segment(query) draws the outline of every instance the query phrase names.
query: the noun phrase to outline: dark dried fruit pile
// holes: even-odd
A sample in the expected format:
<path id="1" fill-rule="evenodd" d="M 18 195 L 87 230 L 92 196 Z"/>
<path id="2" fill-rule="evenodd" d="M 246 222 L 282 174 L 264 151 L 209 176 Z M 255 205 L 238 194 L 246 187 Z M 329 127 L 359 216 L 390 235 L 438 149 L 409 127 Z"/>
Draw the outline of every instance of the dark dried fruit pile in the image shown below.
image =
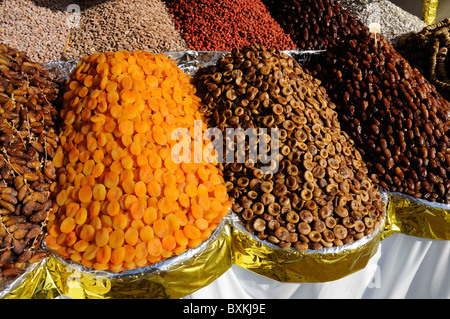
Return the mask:
<path id="1" fill-rule="evenodd" d="M 417 68 L 437 89 L 447 100 L 450 99 L 450 58 L 448 54 L 450 47 L 450 18 L 425 27 L 419 32 L 410 34 L 402 38 L 397 48 L 398 51 L 412 66 Z"/>
<path id="2" fill-rule="evenodd" d="M 369 29 L 360 21 L 354 17 L 335 0 L 262 0 L 267 7 L 274 18 L 292 39 L 299 49 L 323 50 L 344 42 L 348 39 L 358 35 L 368 33 Z"/>
<path id="3" fill-rule="evenodd" d="M 373 180 L 389 191 L 398 192 L 435 202 L 450 203 L 450 103 L 442 97 L 417 69 L 412 67 L 384 38 L 361 36 L 349 41 L 349 43 L 328 51 L 320 63 L 315 62 L 308 67 L 315 70 L 311 73 L 321 79 L 331 98 L 336 104 L 342 126 L 354 140 L 369 168 Z"/>
<path id="4" fill-rule="evenodd" d="M 341 131 L 334 106 L 317 80 L 300 67 L 295 60 L 273 49 L 268 50 L 256 44 L 238 49 L 234 49 L 212 66 L 200 69 L 194 77 L 198 92 L 205 105 L 203 110 L 208 127 L 218 128 L 230 140 L 224 139 L 224 159 L 222 164 L 225 182 L 229 195 L 234 201 L 231 209 L 240 216 L 248 231 L 283 248 L 293 247 L 299 251 L 314 250 L 351 243 L 355 240 L 371 234 L 379 227 L 384 215 L 384 205 L 377 187 L 367 175 L 368 169 L 345 132 Z M 273 172 L 262 170 L 267 168 L 266 153 L 257 148 L 261 141 L 273 148 L 269 154 L 279 147 L 279 154 L 273 160 L 280 164 Z M 259 130 L 255 137 L 249 133 L 249 141 L 238 134 L 235 144 L 229 135 L 230 129 Z M 272 136 L 272 129 L 278 129 L 279 134 L 275 141 Z M 239 161 L 240 150 L 245 150 L 245 160 Z M 257 152 L 259 157 L 252 160 L 250 151 Z M 227 154 L 235 149 L 233 159 Z M 240 142 L 245 142 L 245 148 Z"/>
<path id="5" fill-rule="evenodd" d="M 55 126 L 57 111 L 53 108 L 51 103 L 57 99 L 58 88 L 39 64 L 32 62 L 24 53 L 0 43 L 0 271 L 1 278 L 17 276 L 23 272 L 27 264 L 41 260 L 46 254 L 39 250 L 48 213 L 52 206 L 52 202 L 49 198 L 51 186 L 57 177 L 51 160 L 58 145 L 58 136 L 55 132 Z"/>

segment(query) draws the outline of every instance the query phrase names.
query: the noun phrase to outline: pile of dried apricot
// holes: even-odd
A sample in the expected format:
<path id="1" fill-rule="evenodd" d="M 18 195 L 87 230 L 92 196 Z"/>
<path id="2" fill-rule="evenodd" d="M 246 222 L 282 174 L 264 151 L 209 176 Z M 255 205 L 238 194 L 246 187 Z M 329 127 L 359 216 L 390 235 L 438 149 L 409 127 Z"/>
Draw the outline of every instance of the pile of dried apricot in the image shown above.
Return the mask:
<path id="1" fill-rule="evenodd" d="M 120 51 L 94 54 L 81 59 L 65 84 L 61 117 L 63 121 L 60 136 L 61 143 L 53 160 L 59 179 L 53 193 L 55 203 L 53 212 L 49 214 L 46 242 L 48 247 L 62 256 L 87 267 L 118 272 L 150 265 L 197 246 L 209 237 L 231 207 L 220 169 L 211 158 L 189 162 L 176 160 L 172 152 L 179 142 L 171 137 L 175 129 L 185 128 L 193 135 L 195 121 L 203 121 L 199 111 L 200 99 L 195 96 L 195 89 L 190 82 L 190 78 L 179 69 L 173 60 L 161 54 L 154 54 L 142 51 Z M 207 146 L 207 141 L 200 141 L 202 149 Z M 202 123 L 201 131 L 207 127 Z"/>

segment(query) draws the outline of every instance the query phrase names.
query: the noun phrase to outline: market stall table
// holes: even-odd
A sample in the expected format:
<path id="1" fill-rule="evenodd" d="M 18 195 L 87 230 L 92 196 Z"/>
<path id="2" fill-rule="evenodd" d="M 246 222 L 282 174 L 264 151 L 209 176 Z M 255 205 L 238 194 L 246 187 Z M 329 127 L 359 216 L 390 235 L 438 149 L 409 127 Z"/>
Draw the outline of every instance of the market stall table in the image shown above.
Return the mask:
<path id="1" fill-rule="evenodd" d="M 76 113 L 81 113 L 82 121 L 75 121 L 79 124 L 92 121 L 93 130 L 87 125 L 83 126 L 76 138 L 71 134 L 59 136 L 66 142 L 67 137 L 84 146 L 78 150 L 83 156 L 77 154 L 62 161 L 62 152 L 51 150 L 45 152 L 46 165 L 53 164 L 59 171 L 50 170 L 49 180 L 58 177 L 58 183 L 54 183 L 51 191 L 56 197 L 52 212 L 40 207 L 39 215 L 43 221 L 42 227 L 35 228 L 40 231 L 45 230 L 39 241 L 46 235 L 42 246 L 51 251 L 49 257 L 34 264 L 32 269 L 17 280 L 17 284 L 23 284 L 19 289 L 12 291 L 5 289 L 0 297 L 22 299 L 29 298 L 42 299 L 65 298 L 120 298 L 225 299 L 315 299 L 332 298 L 363 299 L 394 298 L 450 298 L 450 191 L 450 173 L 449 132 L 450 104 L 440 96 L 419 72 L 410 68 L 406 60 L 395 52 L 393 44 L 388 42 L 384 26 L 376 33 L 363 24 L 373 20 L 354 17 L 334 0 L 313 0 L 293 1 L 294 7 L 287 1 L 281 12 L 276 11 L 276 2 L 256 0 L 264 14 L 255 20 L 270 23 L 269 31 L 282 31 L 276 27 L 279 22 L 287 37 L 276 37 L 280 44 L 280 50 L 287 50 L 298 46 L 298 50 L 310 49 L 315 51 L 288 50 L 302 67 L 308 68 L 313 76 L 319 77 L 331 101 L 325 101 L 323 88 L 318 89 L 319 82 L 315 80 L 307 87 L 303 81 L 294 86 L 294 91 L 286 85 L 291 79 L 308 78 L 292 60 L 283 54 L 272 52 L 270 47 L 278 47 L 274 43 L 266 44 L 269 48 L 260 48 L 258 44 L 250 51 L 241 48 L 244 43 L 237 41 L 231 48 L 208 47 L 213 41 L 207 41 L 207 47 L 190 47 L 194 50 L 229 50 L 236 56 L 231 60 L 225 58 L 223 65 L 217 64 L 214 71 L 207 75 L 207 68 L 195 74 L 200 65 L 213 67 L 207 57 L 218 58 L 225 52 L 197 51 L 178 51 L 186 48 L 189 37 L 175 24 L 179 30 L 175 33 L 164 31 L 171 29 L 175 31 L 161 1 L 159 8 L 163 11 L 149 10 L 157 16 L 166 17 L 162 24 L 168 28 L 159 33 L 162 38 L 171 38 L 160 42 L 147 39 L 137 41 L 138 34 L 146 37 L 158 32 L 128 33 L 142 28 L 132 25 L 122 25 L 131 10 L 119 10 L 126 2 L 115 0 L 104 4 L 115 4 L 108 10 L 102 10 L 101 1 L 95 1 L 79 8 L 83 13 L 81 28 L 65 28 L 59 38 L 57 52 L 47 52 L 47 48 L 41 48 L 43 52 L 35 52 L 36 62 L 62 60 L 69 58 L 77 59 L 96 51 L 100 52 L 83 59 L 86 65 L 77 65 L 78 70 L 71 77 L 72 82 L 67 82 L 64 107 L 66 112 L 61 114 L 65 124 L 74 122 L 71 107 L 78 105 Z M 201 202 L 196 189 L 186 190 L 181 206 L 187 209 L 192 203 L 198 206 L 188 216 L 196 226 L 194 234 L 186 231 L 185 238 L 176 241 L 175 234 L 166 233 L 167 228 L 180 232 L 178 218 L 172 218 L 168 227 L 169 218 L 162 220 L 163 215 L 176 210 L 176 202 L 184 188 L 183 183 L 185 177 L 179 174 L 175 177 L 168 172 L 164 175 L 156 174 L 165 182 L 164 195 L 168 200 L 155 201 L 162 191 L 159 185 L 150 188 L 146 183 L 151 181 L 148 174 L 130 172 L 132 167 L 145 167 L 153 162 L 158 170 L 159 162 L 150 161 L 150 153 L 135 159 L 131 156 L 150 151 L 148 143 L 167 144 L 164 135 L 174 128 L 169 128 L 174 112 L 167 112 L 170 119 L 163 134 L 156 134 L 151 138 L 146 139 L 142 136 L 135 140 L 130 137 L 134 132 L 144 133 L 147 129 L 144 120 L 149 118 L 150 111 L 143 115 L 141 122 L 139 112 L 147 107 L 142 103 L 134 103 L 137 97 L 154 95 L 161 97 L 159 92 L 150 92 L 148 88 L 162 84 L 153 77 L 144 79 L 140 66 L 146 74 L 158 69 L 156 75 L 160 74 L 161 67 L 171 65 L 160 53 L 173 50 L 171 57 L 180 55 L 177 65 L 184 68 L 175 74 L 182 75 L 182 71 L 197 78 L 197 91 L 191 91 L 190 99 L 173 91 L 173 100 L 180 106 L 197 100 L 192 94 L 197 94 L 210 109 L 212 117 L 205 127 L 216 126 L 223 123 L 221 116 L 228 120 L 231 108 L 239 103 L 228 123 L 233 127 L 237 122 L 249 124 L 251 119 L 262 128 L 272 127 L 272 119 L 285 129 L 282 141 L 287 137 L 295 136 L 303 145 L 291 138 L 282 150 L 288 161 L 280 160 L 288 175 L 275 175 L 277 198 L 272 195 L 273 185 L 263 184 L 257 177 L 272 179 L 273 175 L 261 176 L 257 170 L 251 174 L 244 171 L 237 176 L 240 171 L 234 165 L 229 172 L 224 165 L 224 176 L 229 179 L 226 189 L 222 184 L 221 199 L 228 193 L 235 199 L 231 214 L 225 214 L 232 204 L 220 206 L 220 219 L 214 218 L 209 214 L 203 214 L 203 209 L 209 213 L 212 205 L 206 195 L 212 194 L 214 185 L 220 184 L 218 175 L 208 184 L 203 185 Z M 2 201 L 3 211 L 1 223 L 9 223 L 2 230 L 5 236 L 1 248 L 5 250 L 0 261 L 3 276 L 16 275 L 25 270 L 24 260 L 35 261 L 34 255 L 30 258 L 31 249 L 23 251 L 24 246 L 12 241 L 12 247 L 4 247 L 14 238 L 8 234 L 20 225 L 10 225 L 15 219 L 7 220 L 12 213 L 18 214 L 22 206 L 14 206 L 18 201 L 8 196 L 9 202 Z M 0 103 L 6 109 L 21 103 L 34 104 L 33 99 L 27 100 L 18 93 L 27 93 L 20 88 L 13 91 L 11 87 L 24 84 L 18 81 L 9 81 L 22 64 L 21 58 L 14 64 L 0 55 L 1 72 L 7 78 L 0 78 Z M 115 119 L 121 117 L 115 137 L 121 137 L 121 151 L 111 144 L 105 150 L 110 155 L 106 165 L 100 155 L 89 161 L 87 155 L 99 146 L 105 146 L 92 137 L 93 132 L 115 127 Z M 299 101 L 304 102 L 305 91 L 310 98 L 312 91 L 317 100 L 307 99 L 308 113 L 299 112 L 303 119 L 318 120 L 320 114 L 326 125 L 306 120 L 308 134 L 286 134 L 298 128 L 294 123 L 301 124 L 300 117 L 293 121 L 289 120 L 292 115 L 291 107 L 297 109 Z M 225 18 L 234 28 L 254 42 L 261 37 L 246 31 L 246 27 L 257 23 L 245 16 L 232 23 L 232 19 Z M 337 138 L 340 130 L 332 109 L 336 109 L 346 126 L 347 132 L 361 150 L 352 158 L 353 151 L 347 145 L 347 135 Z M 156 64 L 149 67 L 142 56 L 130 56 L 124 59 L 124 52 L 117 52 L 121 49 L 135 50 L 134 44 L 141 50 L 154 52 Z M 173 74 L 169 72 L 175 81 L 163 81 L 166 93 L 162 105 L 151 104 L 152 112 L 162 108 L 161 114 L 167 113 L 166 102 L 171 105 L 172 98 L 168 98 L 172 83 L 177 90 L 181 87 Z M 90 20 L 88 12 L 98 11 L 113 11 L 108 16 L 111 22 L 99 23 L 114 33 L 106 38 L 104 32 L 97 32 L 98 13 Z M 88 224 L 87 207 L 94 221 L 90 228 L 102 229 L 101 236 L 96 236 L 94 245 L 91 231 L 80 232 L 81 227 Z M 389 206 L 385 213 L 381 194 L 377 194 L 378 187 L 372 188 L 367 174 L 381 190 L 390 189 Z M 129 209 L 135 227 L 146 231 L 139 231 L 139 251 L 133 248 L 138 242 L 137 230 L 125 238 L 125 231 L 130 227 L 126 214 Z M 242 77 L 251 65 L 257 65 L 262 77 L 256 82 L 249 76 Z M 20 43 L 19 36 L 7 34 L 0 20 L 0 30 L 6 38 L 0 38 L 0 43 L 15 40 Z M 297 166 L 299 153 L 291 152 L 298 145 L 306 154 L 303 163 Z M 298 190 L 298 183 L 305 185 L 300 194 L 301 202 L 298 196 L 286 197 L 287 190 L 292 193 Z M 329 162 L 324 159 L 341 152 L 341 148 L 345 156 L 339 158 L 340 164 L 335 161 Z M 270 108 L 276 116 L 266 114 L 264 122 L 259 104 Z M 232 37 L 223 30 L 224 25 L 219 23 L 223 33 L 216 38 L 222 42 Z M 137 40 L 129 45 L 111 46 L 111 41 L 118 42 L 123 40 Z M 220 89 L 209 78 L 218 83 L 237 83 L 233 90 L 222 85 Z M 95 178 L 102 175 L 105 166 L 110 168 L 107 177 L 96 182 Z M 279 200 L 279 204 L 271 206 L 263 217 L 264 205 L 273 203 L 274 199 Z M 283 72 L 269 69 L 274 61 L 274 65 L 285 65 Z M 158 130 L 163 117 L 152 117 L 152 121 Z M 161 227 L 153 227 L 154 215 L 161 217 Z M 37 16 L 37 6 L 32 6 L 24 13 Z M 199 170 L 198 178 L 207 182 L 209 174 Z M 70 200 L 83 207 L 75 211 L 67 200 L 70 193 Z M 275 88 L 275 81 L 286 84 L 276 88 L 287 98 L 280 98 Z M 146 9 L 134 11 L 133 21 L 142 19 L 140 12 Z M 122 73 L 128 73 L 129 77 L 120 77 L 119 84 L 114 84 L 115 77 Z M 145 218 L 141 215 L 143 206 L 152 206 Z M 106 188 L 114 189 L 107 197 L 111 205 L 105 205 Z M 167 169 L 176 168 L 172 160 L 163 163 Z M 20 181 L 14 180 L 14 186 L 18 189 L 26 190 Z M 105 120 L 105 111 L 109 111 L 110 119 L 103 126 L 99 123 Z M 3 113 L 2 118 L 16 117 L 18 107 L 13 114 Z M 61 7 L 56 13 L 65 18 L 70 19 Z M 200 17 L 195 13 L 188 25 L 193 25 Z M 200 28 L 203 35 L 209 33 L 204 31 L 208 25 L 203 21 Z M 269 230 L 281 230 L 271 233 L 265 229 L 266 223 L 273 222 Z M 270 99 L 268 94 L 262 92 L 267 90 L 277 96 L 276 100 Z M 66 168 L 71 168 L 77 175 L 70 173 L 71 178 L 65 175 Z M 14 5 L 10 3 L 7 11 L 15 16 Z M 6 25 L 11 28 L 13 19 L 6 15 Z M 8 256 L 12 248 L 18 256 L 17 260 Z M 98 162 L 100 170 L 94 174 L 93 162 Z M 95 36 L 102 34 L 102 38 L 82 38 L 85 34 Z M 5 171 L 1 171 L 4 183 L 10 175 Z M 168 151 L 165 147 L 160 156 L 168 159 Z M 339 198 L 333 198 L 337 188 L 335 183 L 339 183 Z M 125 170 L 129 173 L 119 180 L 117 175 Z M 224 232 L 213 231 L 219 222 Z M 322 108 L 322 112 L 311 117 L 313 110 Z M 308 215 L 299 216 L 303 207 L 308 210 Z M 290 107 L 271 106 L 274 101 Z M 303 143 L 306 139 L 317 146 L 311 147 Z M 182 253 L 179 259 L 171 259 L 172 254 Z M 336 137 L 335 148 L 328 130 Z M 301 218 L 303 224 L 302 231 L 296 225 Z M 190 123 L 195 117 L 190 117 L 180 121 Z M 18 229 L 17 238 L 24 235 L 24 230 Z M 125 156 L 120 152 L 129 147 L 129 154 Z M 263 76 L 269 76 L 279 79 L 272 82 Z M 224 11 L 226 2 L 222 0 L 220 12 Z M 42 1 L 46 8 L 52 6 L 51 2 Z M 257 54 L 264 58 L 260 64 L 256 59 Z M 225 109 L 220 109 L 219 102 L 225 101 Z M 179 107 L 181 114 L 191 114 L 186 110 Z M 242 1 L 233 0 L 233 4 L 239 7 Z M 256 101 L 256 91 L 264 83 Z M 198 200 L 191 203 L 189 198 L 198 196 Z M 213 221 L 214 227 L 209 228 L 207 220 Z M 33 245 L 33 249 L 41 246 L 37 240 Z M 98 84 L 93 81 L 93 75 L 98 75 Z M 78 149 L 68 144 L 67 151 Z M 179 48 L 170 41 L 178 39 Z M 74 67 L 75 60 L 69 61 L 68 66 Z M 26 114 L 28 122 L 29 112 L 21 112 L 21 117 Z M 101 88 L 105 93 L 97 100 Z M 146 91 L 142 94 L 136 95 L 134 91 Z M 77 172 L 72 165 L 78 161 Z M 47 152 L 53 160 L 47 162 Z M 356 199 L 352 200 L 350 193 L 355 193 Z M 355 167 L 350 173 L 346 166 Z M 137 272 L 121 273 L 126 269 Z M 120 274 L 102 273 L 107 270 Z M 62 72 L 61 80 L 69 74 Z M 97 84 L 99 91 L 91 92 Z M 358 171 L 354 182 L 352 173 Z M 269 12 L 263 7 L 263 2 L 268 6 Z M 57 215 L 57 207 L 64 207 Z M 246 191 L 248 196 L 242 196 L 241 191 Z M 246 65 L 240 60 L 246 56 Z M 115 91 L 121 87 L 121 96 Z M 140 225 L 141 219 L 149 225 Z M 97 217 L 101 210 L 104 218 Z M 259 35 L 264 28 L 260 26 L 258 30 Z M 32 227 L 29 223 L 19 227 Z M 333 146 L 330 151 L 323 146 Z M 158 238 L 165 239 L 164 246 Z M 106 141 L 105 134 L 99 141 Z M 253 169 L 251 162 L 246 169 Z M 335 122 L 330 129 L 331 118 Z M 246 177 L 254 176 L 253 182 Z M 81 30 L 93 32 L 76 33 Z M 134 194 L 144 201 L 139 202 Z M 316 188 L 312 183 L 320 182 Z M 110 65 L 106 60 L 107 55 L 110 59 Z M 124 103 L 116 104 L 121 98 Z M 316 213 L 315 220 L 310 212 Z M 143 43 L 153 45 L 142 47 Z M 282 78 L 289 73 L 289 79 Z M 25 126 L 19 129 L 25 133 Z M 320 131 L 329 134 L 324 137 Z M 180 189 L 174 187 L 180 182 Z M 242 6 L 241 12 L 248 11 Z M 27 208 L 23 215 L 30 213 Z M 124 240 L 129 244 L 125 249 Z M 80 272 L 74 271 L 73 264 Z M 256 4 L 251 11 L 256 12 Z M 51 14 L 48 10 L 41 14 Z M 46 96 L 45 101 L 53 100 Z M 364 169 L 366 164 L 371 171 Z M 245 92 L 247 97 L 240 98 Z M 101 54 L 109 50 L 116 51 Z M 196 113 L 196 117 L 200 118 L 200 113 Z M 24 165 L 24 159 L 18 159 Z M 216 256 L 208 255 L 212 251 Z M 168 6 L 172 1 L 165 1 Z M 91 204 L 92 198 L 97 203 Z M 295 44 L 290 42 L 289 35 Z M 372 199 L 374 204 L 369 208 Z M 112 22 L 120 22 L 118 26 Z M 335 46 L 343 46 L 340 50 Z M 125 63 L 117 64 L 117 60 Z M 316 166 L 321 170 L 313 170 Z M 147 191 L 151 198 L 147 199 Z M 317 210 L 320 206 L 325 210 Z M 8 183 L 13 185 L 11 178 Z M 330 179 L 325 179 L 326 173 Z M 71 193 L 75 186 L 77 190 Z M 147 258 L 148 253 L 153 257 Z M 216 197 L 217 186 L 214 191 Z"/>
<path id="2" fill-rule="evenodd" d="M 209 285 L 185 297 L 189 299 L 322 299 L 414 299 L 418 298 L 433 299 L 450 299 L 450 242 L 446 241 L 426 239 L 400 234 L 395 234 L 381 242 L 378 251 L 370 260 L 365 268 L 338 280 L 321 283 L 283 283 L 261 276 L 235 265 L 215 281 Z"/>

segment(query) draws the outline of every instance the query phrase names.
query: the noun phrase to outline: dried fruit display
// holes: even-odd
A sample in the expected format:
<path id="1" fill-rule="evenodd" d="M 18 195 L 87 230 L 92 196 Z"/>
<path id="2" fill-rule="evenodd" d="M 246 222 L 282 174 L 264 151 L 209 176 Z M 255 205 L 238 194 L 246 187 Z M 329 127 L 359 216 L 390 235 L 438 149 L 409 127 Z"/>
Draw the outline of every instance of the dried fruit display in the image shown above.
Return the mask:
<path id="1" fill-rule="evenodd" d="M 34 62 L 43 63 L 61 60 L 70 31 L 68 20 L 71 14 L 68 11 L 69 5 L 74 4 L 73 0 L 61 0 L 57 1 L 49 0 L 4 0 L 0 2 L 0 43 L 8 45 L 26 53 Z"/>
<path id="2" fill-rule="evenodd" d="M 411 32 L 417 32 L 424 28 L 427 24 L 422 19 L 398 6 L 393 1 L 383 0 L 372 1 L 364 0 L 339 0 L 339 3 L 353 16 L 364 23 L 367 27 L 372 23 L 378 23 L 380 26 L 380 32 L 389 42 L 395 46 L 400 38 L 404 35 Z"/>
<path id="3" fill-rule="evenodd" d="M 249 232 L 283 248 L 293 247 L 299 251 L 314 250 L 348 244 L 367 235 L 373 234 L 383 220 L 385 206 L 378 189 L 367 175 L 368 170 L 359 153 L 346 133 L 341 130 L 333 104 L 329 100 L 323 87 L 293 59 L 279 51 L 254 44 L 240 49 L 234 49 L 214 65 L 199 69 L 193 80 L 204 103 L 203 111 L 208 127 L 217 127 L 225 136 L 230 129 L 258 130 L 255 136 L 224 139 L 224 150 L 237 150 L 231 161 L 226 153 L 222 164 L 228 194 L 234 202 L 232 208 L 242 220 Z M 268 153 L 260 152 L 255 160 L 250 157 L 251 152 L 255 153 L 261 142 L 278 151 L 273 159 L 280 165 L 272 171 L 263 170 L 269 161 L 263 158 Z M 245 161 L 239 161 L 239 143 L 245 143 Z M 273 129 L 278 129 L 277 141 L 272 140 Z"/>
<path id="4" fill-rule="evenodd" d="M 220 1 L 198 0 L 165 0 L 165 2 L 176 26 L 181 33 L 190 49 L 201 51 L 228 51 L 235 47 L 256 43 L 283 50 L 295 49 L 296 46 L 291 39 L 283 30 L 280 26 L 272 17 L 263 3 L 259 0 L 224 0 Z"/>
<path id="5" fill-rule="evenodd" d="M 21 274 L 29 263 L 40 261 L 45 257 L 45 253 L 40 248 L 43 232 L 52 203 L 50 192 L 57 177 L 55 168 L 52 162 L 59 140 L 58 136 L 55 130 L 58 112 L 52 105 L 58 95 L 58 88 L 41 65 L 32 61 L 26 54 L 8 46 L 0 44 L 0 267 L 2 279 L 9 277 L 14 277 Z"/>
<path id="6" fill-rule="evenodd" d="M 372 179 L 388 191 L 402 193 L 433 202 L 450 203 L 450 103 L 442 97 L 417 69 L 412 67 L 383 37 L 371 35 L 358 37 L 345 44 L 345 51 L 342 46 L 328 51 L 320 63 L 314 62 L 309 66 L 317 77 L 321 79 L 331 98 L 335 102 L 342 125 L 355 142 L 368 166 Z"/>
<path id="7" fill-rule="evenodd" d="M 202 117 L 198 110 L 200 101 L 188 77 L 176 65 L 174 61 L 161 54 L 156 55 L 145 51 L 121 51 L 95 54 L 82 58 L 66 83 L 61 117 L 63 121 L 60 137 L 61 143 L 53 160 L 59 179 L 54 191 L 57 210 L 51 214 L 46 241 L 48 247 L 62 256 L 90 268 L 118 272 L 147 266 L 184 252 L 207 240 L 231 207 L 220 170 L 212 161 L 205 159 L 198 162 L 179 161 L 171 154 L 179 141 L 172 138 L 172 132 L 177 129 L 194 130 L 196 121 L 202 121 Z M 202 123 L 199 129 L 206 129 Z"/>
<path id="8" fill-rule="evenodd" d="M 352 37 L 361 34 L 368 33 L 369 29 L 360 21 L 343 8 L 339 1 L 333 0 L 263 0 L 274 19 L 278 22 L 285 32 L 289 35 L 300 50 L 324 50 L 343 42 Z"/>
<path id="9" fill-rule="evenodd" d="M 446 99 L 450 99 L 450 60 L 448 57 L 448 51 L 450 47 L 450 18 L 425 27 L 419 32 L 406 35 L 400 39 L 397 50 L 412 66 L 418 68 L 421 73 L 431 82 Z"/>
<path id="10" fill-rule="evenodd" d="M 80 19 L 78 27 L 73 27 L 70 31 L 70 40 L 66 49 L 66 56 L 71 59 L 78 59 L 83 56 L 99 52 L 126 50 L 130 51 L 143 50 L 155 53 L 187 50 L 188 47 L 173 23 L 172 18 L 162 0 L 129 0 L 125 1 L 119 0 L 90 0 L 76 2 L 80 7 Z"/>

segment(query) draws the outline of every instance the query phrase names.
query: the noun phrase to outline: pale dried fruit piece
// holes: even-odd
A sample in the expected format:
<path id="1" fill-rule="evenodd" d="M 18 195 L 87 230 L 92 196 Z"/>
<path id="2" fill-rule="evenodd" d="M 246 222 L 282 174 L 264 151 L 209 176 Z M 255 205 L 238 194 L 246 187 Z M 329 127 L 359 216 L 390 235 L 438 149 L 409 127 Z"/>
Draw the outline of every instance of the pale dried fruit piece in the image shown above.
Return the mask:
<path id="1" fill-rule="evenodd" d="M 36 252 L 32 255 L 28 261 L 31 265 L 31 263 L 35 263 L 40 261 L 44 259 L 47 255 L 47 253 L 43 251 L 39 252 Z"/>
<path id="2" fill-rule="evenodd" d="M 347 237 L 348 230 L 347 232 L 347 230 L 344 226 L 340 225 L 336 225 L 333 229 L 333 233 L 334 233 L 336 239 L 340 239 L 341 240 Z"/>

